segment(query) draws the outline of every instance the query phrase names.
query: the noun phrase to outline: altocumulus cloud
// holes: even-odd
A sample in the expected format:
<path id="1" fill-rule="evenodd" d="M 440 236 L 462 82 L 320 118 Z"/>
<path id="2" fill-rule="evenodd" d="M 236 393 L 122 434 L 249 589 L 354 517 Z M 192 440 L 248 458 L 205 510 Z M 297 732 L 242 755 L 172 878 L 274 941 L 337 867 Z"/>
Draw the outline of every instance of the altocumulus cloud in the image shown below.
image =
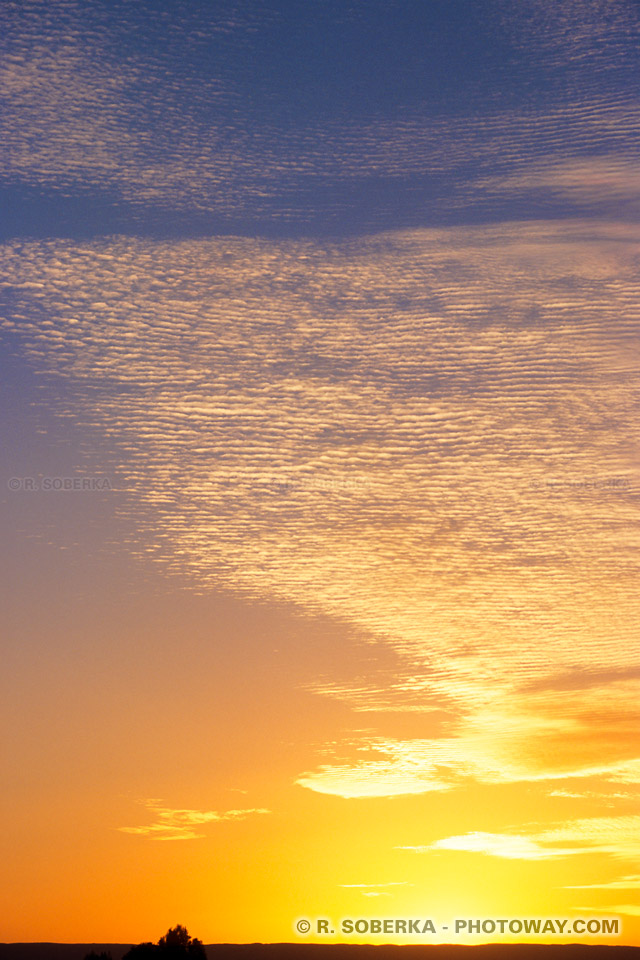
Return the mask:
<path id="1" fill-rule="evenodd" d="M 617 817 L 597 817 L 575 820 L 547 829 L 530 833 L 499 833 L 475 832 L 439 839 L 427 845 L 415 846 L 403 846 L 398 849 L 423 853 L 434 851 L 463 851 L 510 859 L 536 860 L 599 853 L 618 859 L 635 861 L 640 854 L 639 834 L 640 816 L 621 816 Z M 637 885 L 637 877 L 624 877 L 618 882 L 606 884 L 602 888 L 632 888 Z M 571 846 L 559 845 L 569 842 Z"/>
<path id="2" fill-rule="evenodd" d="M 25 4 L 9 0 L 2 6 L 6 51 L 1 74 L 3 97 L 0 132 L 6 155 L 3 182 L 38 188 L 54 196 L 69 196 L 69 190 L 91 191 L 131 207 L 140 215 L 156 206 L 184 213 L 269 219 L 281 223 L 318 221 L 334 225 L 357 214 L 370 230 L 398 225 L 398 206 L 412 223 L 457 221 L 468 215 L 504 214 L 503 200 L 531 197 L 544 204 L 566 199 L 575 214 L 636 198 L 629 186 L 636 179 L 639 106 L 629 91 L 635 89 L 637 7 L 623 0 L 609 0 L 606 18 L 596 0 L 564 4 L 559 17 L 548 3 L 516 4 L 487 0 L 479 26 L 517 52 L 519 78 L 527 91 L 526 103 L 504 101 L 505 78 L 498 67 L 492 97 L 473 85 L 461 89 L 462 106 L 450 117 L 427 107 L 439 92 L 416 89 L 410 111 L 358 109 L 354 114 L 307 115 L 296 125 L 283 125 L 267 106 L 282 96 L 277 84 L 261 110 L 247 111 L 242 65 L 259 55 L 252 44 L 282 16 L 281 4 L 225 3 L 167 11 L 171 43 L 150 1 L 117 5 L 115 14 L 72 0 L 57 3 L 55 17 L 44 0 Z M 361 4 L 343 3 L 346 18 L 362 24 L 367 15 Z M 541 70 L 545 71 L 546 100 L 528 102 Z M 427 196 L 429 220 L 414 201 L 407 215 L 407 198 Z M 126 40 L 140 30 L 147 42 L 133 46 Z M 364 184 L 369 207 L 353 201 Z"/>
<path id="3" fill-rule="evenodd" d="M 198 832 L 197 828 L 209 824 L 224 821 L 241 820 L 253 815 L 271 813 L 265 808 L 234 809 L 222 812 L 191 809 L 173 808 L 162 806 L 162 801 L 151 799 L 140 801 L 156 818 L 152 824 L 133 827 L 117 827 L 120 832 L 161 840 L 181 840 L 202 839 L 206 837 L 206 833 Z"/>
<path id="4" fill-rule="evenodd" d="M 637 589 L 637 455 L 628 440 L 638 428 L 631 388 L 637 379 L 638 246 L 628 224 L 566 221 L 391 233 L 333 244 L 229 238 L 165 243 L 123 238 L 80 244 L 68 241 L 14 242 L 3 247 L 4 331 L 48 383 L 73 383 L 72 402 L 57 400 L 57 411 L 110 442 L 108 468 L 127 479 L 115 508 L 129 532 L 130 552 L 188 578 L 197 590 L 222 587 L 252 596 L 280 599 L 347 620 L 391 649 L 395 666 L 376 678 L 329 675 L 311 688 L 360 710 L 447 710 L 446 738 L 434 743 L 386 744 L 384 757 L 334 764 L 300 778 L 304 785 L 348 796 L 443 790 L 459 775 L 494 781 L 589 775 L 631 782 L 637 779 Z"/>

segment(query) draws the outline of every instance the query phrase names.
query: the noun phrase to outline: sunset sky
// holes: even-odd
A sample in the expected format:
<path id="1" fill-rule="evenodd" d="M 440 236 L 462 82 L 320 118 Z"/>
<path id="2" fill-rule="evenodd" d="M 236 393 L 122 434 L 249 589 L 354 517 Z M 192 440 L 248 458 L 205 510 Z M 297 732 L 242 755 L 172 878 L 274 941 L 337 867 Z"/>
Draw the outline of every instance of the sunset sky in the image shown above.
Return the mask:
<path id="1" fill-rule="evenodd" d="M 205 942 L 345 940 L 295 932 L 298 918 L 405 918 L 620 917 L 623 934 L 588 941 L 640 944 L 639 372 L 640 368 L 640 8 L 635 0 L 4 0 L 1 8 L 0 242 L 2 421 L 2 743 L 0 941 L 153 941 L 178 922 Z M 444 932 L 419 942 L 466 942 Z"/>

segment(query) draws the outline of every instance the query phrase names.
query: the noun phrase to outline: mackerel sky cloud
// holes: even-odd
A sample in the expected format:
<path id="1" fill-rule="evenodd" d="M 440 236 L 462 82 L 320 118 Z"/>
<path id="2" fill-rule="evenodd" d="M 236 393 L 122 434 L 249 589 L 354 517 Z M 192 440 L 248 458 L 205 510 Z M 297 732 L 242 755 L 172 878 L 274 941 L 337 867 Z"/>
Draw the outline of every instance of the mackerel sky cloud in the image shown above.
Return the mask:
<path id="1" fill-rule="evenodd" d="M 198 586 L 217 583 L 261 597 L 277 597 L 352 621 L 389 644 L 398 655 L 396 671 L 383 677 L 389 710 L 435 706 L 449 710 L 454 756 L 472 723 L 473 767 L 484 742 L 492 777 L 515 750 L 530 775 L 541 775 L 539 751 L 543 751 L 549 777 L 598 767 L 604 744 L 611 766 L 636 757 L 637 661 L 630 662 L 638 603 L 632 562 L 637 548 L 637 454 L 630 443 L 636 418 L 628 386 L 636 370 L 637 247 L 624 226 L 574 222 L 395 234 L 325 246 L 306 241 L 194 240 L 169 244 L 151 241 L 23 242 L 6 247 L 7 288 L 16 318 L 7 322 L 26 356 L 51 379 L 71 379 L 76 405 L 60 413 L 85 420 L 92 436 L 108 436 L 109 466 L 120 478 L 126 523 L 136 525 L 137 551 L 158 554 L 169 569 L 188 570 Z M 381 700 L 377 686 L 351 685 L 338 676 L 319 683 L 319 692 L 340 697 L 360 710 Z M 589 593 L 589 607 L 575 603 L 580 591 Z"/>
<path id="2" fill-rule="evenodd" d="M 255 611 L 278 609 L 283 633 L 301 621 L 299 647 L 330 623 L 332 655 L 321 662 L 298 660 L 280 700 L 297 711 L 299 729 L 285 736 L 266 708 L 255 728 L 275 726 L 263 782 L 237 760 L 232 744 L 246 735 L 241 723 L 223 737 L 201 712 L 153 733 L 166 701 L 122 668 L 142 633 L 134 616 L 115 641 L 104 685 L 130 706 L 144 761 L 119 784 L 120 795 L 169 798 L 144 801 L 153 823 L 126 827 L 131 808 L 100 816 L 122 844 L 149 838 L 225 843 L 230 830 L 258 847 L 268 831 L 283 830 L 282 850 L 295 850 L 294 830 L 336 805 L 391 809 L 382 883 L 358 884 L 326 872 L 327 889 L 400 899 L 420 884 L 405 852 L 420 851 L 430 863 L 462 855 L 557 870 L 559 881 L 535 889 L 614 891 L 638 887 L 628 863 L 636 853 L 640 658 L 638 644 L 638 322 L 640 318 L 638 8 L 629 1 L 408 0 L 182 3 L 9 0 L 3 10 L 2 111 L 0 330 L 11 410 L 19 410 L 6 442 L 10 536 L 36 550 L 80 549 L 138 571 L 175 605 L 175 634 L 149 646 L 150 671 L 192 642 L 197 650 L 182 682 L 197 685 L 216 650 L 184 629 L 196 603 L 238 603 L 251 655 L 232 654 L 220 676 L 241 678 L 280 650 Z M 110 478 L 104 497 L 48 501 L 22 478 L 55 474 Z M 201 742 L 204 746 L 186 779 L 148 772 L 155 745 Z M 222 743 L 228 744 L 228 783 L 242 783 L 243 809 L 229 809 L 218 774 Z M 566 864 L 580 859 L 607 866 L 583 878 Z M 104 656 L 91 646 L 76 662 L 81 673 Z M 43 603 L 35 646 L 44 649 L 48 615 Z M 246 687 L 233 705 L 241 714 L 257 699 Z M 542 798 L 546 818 L 532 826 L 532 797 Z M 402 806 L 415 811 L 414 837 L 404 832 Z"/>

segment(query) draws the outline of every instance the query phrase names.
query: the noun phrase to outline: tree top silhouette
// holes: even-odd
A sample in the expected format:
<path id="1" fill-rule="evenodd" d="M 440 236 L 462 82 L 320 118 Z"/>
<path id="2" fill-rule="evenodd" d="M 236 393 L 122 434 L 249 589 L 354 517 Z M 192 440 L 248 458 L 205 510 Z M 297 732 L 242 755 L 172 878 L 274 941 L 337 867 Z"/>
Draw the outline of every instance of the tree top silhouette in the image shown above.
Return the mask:
<path id="1" fill-rule="evenodd" d="M 191 937 L 185 927 L 179 924 L 169 929 L 165 935 L 159 939 L 158 943 L 144 942 L 134 946 L 124 955 L 123 960 L 206 960 L 206 954 L 203 944 L 199 939 Z"/>

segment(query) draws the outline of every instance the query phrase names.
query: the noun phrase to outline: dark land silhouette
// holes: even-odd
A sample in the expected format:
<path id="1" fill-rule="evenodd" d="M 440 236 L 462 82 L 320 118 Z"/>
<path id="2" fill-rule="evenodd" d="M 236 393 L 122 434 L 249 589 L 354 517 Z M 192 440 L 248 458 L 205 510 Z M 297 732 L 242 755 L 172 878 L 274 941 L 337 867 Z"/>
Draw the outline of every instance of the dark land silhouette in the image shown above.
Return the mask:
<path id="1" fill-rule="evenodd" d="M 404 945 L 382 944 L 356 944 L 254 943 L 250 944 L 210 944 L 203 947 L 206 960 L 640 960 L 640 947 L 620 945 L 565 944 L 527 944 L 439 945 L 417 944 Z M 91 953 L 108 953 L 113 960 L 122 960 L 129 951 L 142 945 L 123 944 L 15 943 L 0 944 L 0 960 L 83 960 Z"/>
<path id="2" fill-rule="evenodd" d="M 145 942 L 132 946 L 124 956 L 124 960 L 207 960 L 204 946 L 199 939 L 191 937 L 185 927 L 179 924 L 175 927 L 169 929 L 165 935 L 158 940 L 157 944 L 150 942 Z M 99 960 L 94 949 L 84 960 Z M 104 956 L 104 960 L 113 960 L 108 953 Z"/>

